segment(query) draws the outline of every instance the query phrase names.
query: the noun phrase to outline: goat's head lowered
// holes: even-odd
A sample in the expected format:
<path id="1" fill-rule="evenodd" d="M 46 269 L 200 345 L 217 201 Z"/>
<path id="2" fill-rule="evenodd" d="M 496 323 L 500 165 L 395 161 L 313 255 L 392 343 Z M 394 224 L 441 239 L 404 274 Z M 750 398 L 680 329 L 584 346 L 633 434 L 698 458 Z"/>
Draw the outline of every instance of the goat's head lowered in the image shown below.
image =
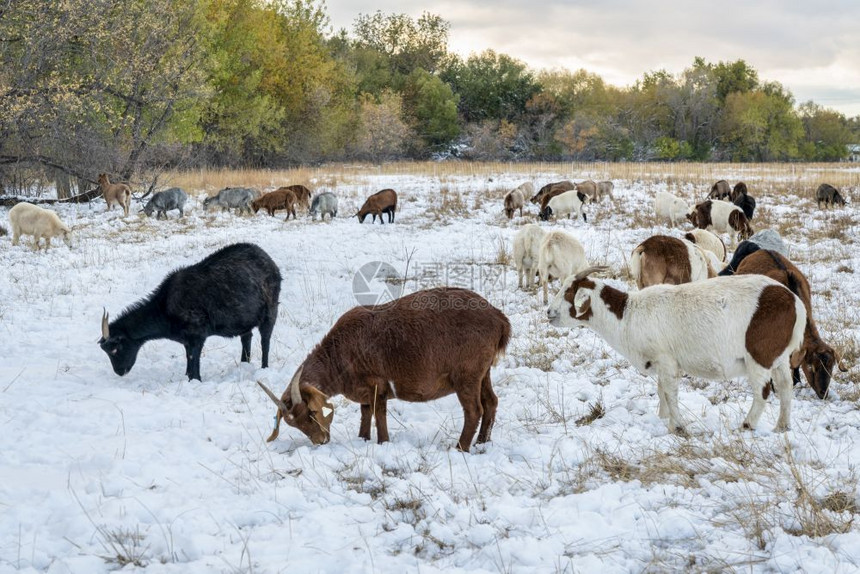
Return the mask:
<path id="1" fill-rule="evenodd" d="M 108 356 L 111 362 L 114 371 L 118 376 L 123 376 L 129 372 L 135 364 L 138 353 L 143 343 L 128 338 L 119 332 L 111 336 L 109 325 L 109 315 L 104 310 L 101 327 L 102 336 L 98 342 L 101 348 Z"/>
<path id="2" fill-rule="evenodd" d="M 324 393 L 310 385 L 301 385 L 303 366 L 301 366 L 294 375 L 288 387 L 289 397 L 285 391 L 284 396 L 281 400 L 259 380 L 258 384 L 276 405 L 278 410 L 275 416 L 275 425 L 272 433 L 266 441 L 270 442 L 278 438 L 280 421 L 284 420 L 288 425 L 298 429 L 310 439 L 313 444 L 318 445 L 327 443 L 330 439 L 330 429 L 333 418 L 334 408 Z"/>

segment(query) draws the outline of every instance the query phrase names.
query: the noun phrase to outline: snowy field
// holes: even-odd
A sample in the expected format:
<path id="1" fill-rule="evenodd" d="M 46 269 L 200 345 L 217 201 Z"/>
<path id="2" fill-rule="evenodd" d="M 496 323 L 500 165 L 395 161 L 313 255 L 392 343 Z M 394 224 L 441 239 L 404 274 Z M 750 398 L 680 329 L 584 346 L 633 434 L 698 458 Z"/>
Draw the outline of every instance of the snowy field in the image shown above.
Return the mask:
<path id="1" fill-rule="evenodd" d="M 8 236 L 0 239 L 0 572 L 100 573 L 118 569 L 178 573 L 239 572 L 529 572 L 860 572 L 860 503 L 856 465 L 860 459 L 860 329 L 860 260 L 854 207 L 820 213 L 809 198 L 755 193 L 759 206 L 753 226 L 779 228 L 814 289 L 813 308 L 823 337 L 843 353 L 851 371 L 836 374 L 828 400 L 818 400 L 807 385 L 796 387 L 790 432 L 773 434 L 778 402 L 771 398 L 756 432 L 737 430 L 752 400 L 745 381 L 682 380 L 679 402 L 690 438 L 674 436 L 657 416 L 656 381 L 641 375 L 591 331 L 552 328 L 537 297 L 516 288 L 516 272 L 507 264 L 518 227 L 535 219 L 535 208 L 509 222 L 502 215 L 502 194 L 525 178 L 513 172 L 492 177 L 362 175 L 337 187 L 341 216 L 330 223 L 225 213 L 206 213 L 193 189 L 186 218 L 145 219 L 136 201 L 127 219 L 101 202 L 55 208 L 76 233 L 73 251 L 56 241 L 49 253 L 31 251 L 29 236 L 14 248 Z M 389 444 L 358 440 L 359 406 L 337 396 L 331 443 L 319 447 L 285 424 L 277 441 L 266 443 L 276 408 L 255 383 L 260 379 L 280 394 L 299 364 L 341 314 L 355 305 L 353 277 L 362 264 L 378 261 L 406 274 L 404 292 L 446 283 L 478 290 L 511 319 L 514 338 L 491 376 L 500 401 L 492 442 L 464 454 L 455 451 L 463 413 L 454 395 L 431 403 L 389 402 Z M 272 256 L 284 277 L 269 369 L 260 369 L 259 338 L 255 330 L 251 364 L 239 364 L 240 340 L 210 337 L 202 353 L 202 382 L 186 380 L 183 347 L 165 340 L 146 344 L 130 374 L 118 378 L 97 343 L 103 306 L 114 316 L 154 288 L 168 272 L 238 240 L 257 243 Z M 683 184 L 615 180 L 615 201 L 588 207 L 589 220 L 543 224 L 567 229 L 581 241 L 592 264 L 607 264 L 612 283 L 627 289 L 626 259 L 637 244 L 654 233 L 680 234 L 653 220 L 652 197 L 660 189 L 699 199 L 708 191 Z M 367 194 L 391 186 L 401 195 L 395 224 L 379 226 L 349 218 Z M 546 173 L 533 179 L 536 187 L 560 179 L 601 175 Z"/>

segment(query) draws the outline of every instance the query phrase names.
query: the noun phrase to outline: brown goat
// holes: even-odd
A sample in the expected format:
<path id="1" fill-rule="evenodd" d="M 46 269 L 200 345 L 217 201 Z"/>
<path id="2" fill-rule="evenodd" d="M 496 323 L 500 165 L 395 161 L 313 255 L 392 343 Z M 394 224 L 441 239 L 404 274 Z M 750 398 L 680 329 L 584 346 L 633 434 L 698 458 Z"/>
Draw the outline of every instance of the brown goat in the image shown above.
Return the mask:
<path id="1" fill-rule="evenodd" d="M 380 219 L 380 223 L 384 225 L 383 214 L 387 212 L 389 223 L 393 223 L 397 204 L 397 193 L 392 189 L 384 189 L 370 196 L 356 214 L 361 224 L 369 213 L 373 215 L 372 224 L 378 215 Z"/>
<path id="2" fill-rule="evenodd" d="M 834 366 L 838 367 L 843 372 L 847 370 L 842 364 L 835 351 L 831 346 L 822 341 L 812 316 L 811 299 L 811 292 L 808 281 L 801 271 L 787 259 L 777 252 L 763 249 L 748 255 L 740 264 L 734 274 L 758 274 L 767 276 L 781 283 L 801 299 L 806 309 L 807 317 L 802 346 L 799 352 L 800 357 L 792 357 L 793 379 L 796 385 L 800 380 L 800 370 L 796 365 L 802 368 L 807 381 L 818 397 L 823 399 L 827 394 Z"/>
<path id="3" fill-rule="evenodd" d="M 707 197 L 707 199 L 724 199 L 730 197 L 731 193 L 731 188 L 726 180 L 718 180 L 712 187 L 710 192 Z"/>
<path id="4" fill-rule="evenodd" d="M 534 204 L 541 205 L 542 209 L 545 207 L 545 202 L 544 198 L 548 195 L 557 195 L 566 191 L 572 190 L 576 188 L 575 184 L 568 180 L 563 180 L 563 181 L 551 183 L 544 186 L 534 196 L 530 198 L 530 202 Z"/>
<path id="5" fill-rule="evenodd" d="M 281 188 L 277 190 L 269 193 L 251 202 L 251 207 L 256 214 L 262 208 L 266 209 L 270 216 L 274 216 L 276 210 L 285 210 L 288 212 L 285 220 L 289 220 L 290 214 L 296 219 L 296 213 L 295 206 L 297 202 L 297 198 L 292 190 L 285 188 Z"/>
<path id="6" fill-rule="evenodd" d="M 507 218 L 512 220 L 515 210 L 519 208 L 520 216 L 521 218 L 523 216 L 524 198 L 522 191 L 518 189 L 514 189 L 507 193 L 504 198 L 504 211 Z"/>
<path id="7" fill-rule="evenodd" d="M 310 210 L 311 192 L 306 186 L 300 184 L 296 184 L 278 188 L 276 191 L 292 191 L 296 199 L 296 204 L 306 210 Z"/>
<path id="8" fill-rule="evenodd" d="M 411 402 L 426 402 L 456 393 L 464 413 L 464 423 L 457 447 L 467 453 L 480 422 L 477 443 L 489 442 L 498 402 L 490 380 L 490 368 L 508 344 L 512 329 L 507 317 L 478 294 L 464 289 L 443 287 L 416 292 L 384 305 L 355 307 L 341 316 L 329 332 L 302 363 L 280 399 L 261 383 L 262 387 L 278 407 L 275 426 L 268 442 L 277 438 L 281 419 L 304 433 L 315 445 L 329 442 L 333 412 L 330 397 L 341 395 L 361 405 L 360 439 L 370 440 L 372 416 L 376 419 L 378 443 L 389 441 L 387 425 L 387 400 L 395 398 Z"/>
<path id="9" fill-rule="evenodd" d="M 107 210 L 111 211 L 114 201 L 124 209 L 124 216 L 128 217 L 131 197 L 131 190 L 129 186 L 123 183 L 116 183 L 112 184 L 109 179 L 107 174 L 101 173 L 98 178 L 100 189 L 107 204 Z"/>

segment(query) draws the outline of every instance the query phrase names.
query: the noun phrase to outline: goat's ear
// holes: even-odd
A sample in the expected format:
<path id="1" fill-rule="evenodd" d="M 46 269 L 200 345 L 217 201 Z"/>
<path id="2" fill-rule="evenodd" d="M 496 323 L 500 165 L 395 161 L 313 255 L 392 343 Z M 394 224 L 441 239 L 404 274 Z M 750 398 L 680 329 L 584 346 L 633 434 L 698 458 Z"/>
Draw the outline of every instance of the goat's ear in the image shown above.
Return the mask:
<path id="1" fill-rule="evenodd" d="M 591 302 L 590 297 L 590 293 L 585 290 L 581 289 L 577 291 L 577 292 L 574 298 L 574 306 L 576 313 L 576 319 L 582 320 L 585 315 L 587 314 L 590 309 Z"/>
<path id="2" fill-rule="evenodd" d="M 303 397 L 306 401 L 310 411 L 320 414 L 321 418 L 325 420 L 330 424 L 333 414 L 334 406 L 328 401 L 329 397 L 317 389 L 306 384 L 301 390 Z"/>
<path id="3" fill-rule="evenodd" d="M 792 369 L 799 368 L 802 364 L 806 354 L 805 348 L 801 348 L 790 355 L 790 366 Z"/>

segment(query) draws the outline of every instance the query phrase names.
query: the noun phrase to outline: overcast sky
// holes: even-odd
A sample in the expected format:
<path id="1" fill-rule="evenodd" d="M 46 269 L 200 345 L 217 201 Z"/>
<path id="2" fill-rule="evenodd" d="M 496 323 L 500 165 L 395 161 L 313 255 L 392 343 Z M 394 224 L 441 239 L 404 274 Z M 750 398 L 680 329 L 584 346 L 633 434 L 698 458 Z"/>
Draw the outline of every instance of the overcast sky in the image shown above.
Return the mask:
<path id="1" fill-rule="evenodd" d="M 793 93 L 798 103 L 810 100 L 852 116 L 860 115 L 860 4 L 855 0 L 709 0 L 603 0 L 599 1 L 501 0 L 444 0 L 433 3 L 411 0 L 362 2 L 355 0 L 329 0 L 327 5 L 333 29 L 350 28 L 358 13 L 405 13 L 415 17 L 427 10 L 450 21 L 449 49 L 465 56 L 489 48 L 518 58 L 534 68 L 585 68 L 618 87 L 630 85 L 647 71 L 665 69 L 675 74 L 690 66 L 695 56 L 701 56 L 711 63 L 743 59 L 759 72 L 759 79 L 780 81 Z"/>

